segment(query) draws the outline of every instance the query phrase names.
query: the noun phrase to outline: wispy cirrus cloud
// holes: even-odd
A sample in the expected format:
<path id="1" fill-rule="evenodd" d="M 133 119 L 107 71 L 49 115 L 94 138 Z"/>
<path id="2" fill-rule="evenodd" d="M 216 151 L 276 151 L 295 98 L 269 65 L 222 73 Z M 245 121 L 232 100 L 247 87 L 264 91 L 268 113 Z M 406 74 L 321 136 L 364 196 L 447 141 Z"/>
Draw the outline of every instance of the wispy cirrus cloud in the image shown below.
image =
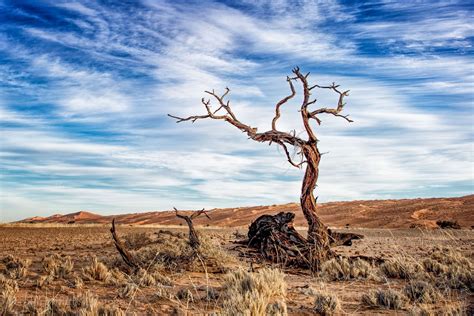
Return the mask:
<path id="1" fill-rule="evenodd" d="M 145 1 L 132 4 L 105 4 L 82 0 L 74 2 L 1 3 L 1 8 L 7 13 L 0 38 L 0 86 L 4 92 L 0 99 L 1 149 L 1 220 L 11 220 L 26 216 L 87 208 L 102 212 L 124 212 L 155 209 L 168 209 L 179 201 L 183 207 L 212 207 L 283 203 L 297 200 L 302 171 L 289 167 L 279 149 L 250 142 L 232 127 L 220 122 L 203 121 L 190 125 L 176 125 L 165 114 L 187 115 L 205 111 L 199 101 L 206 89 L 230 87 L 233 110 L 244 121 L 263 130 L 269 128 L 274 104 L 289 92 L 285 78 L 295 64 L 313 73 L 311 80 L 323 84 L 335 81 L 351 91 L 346 110 L 356 122 L 352 124 L 324 117 L 322 127 L 315 127 L 320 135 L 322 152 L 330 152 L 323 157 L 319 187 L 316 193 L 322 200 L 458 195 L 472 192 L 472 159 L 472 22 L 472 9 L 461 2 L 423 2 L 407 5 L 402 2 L 374 2 L 353 4 L 334 1 L 251 1 L 238 4 L 212 1 L 183 4 L 165 1 Z M 279 128 L 303 133 L 298 111 L 299 97 L 285 106 Z M 317 96 L 319 105 L 334 104 L 334 96 L 321 91 Z"/>

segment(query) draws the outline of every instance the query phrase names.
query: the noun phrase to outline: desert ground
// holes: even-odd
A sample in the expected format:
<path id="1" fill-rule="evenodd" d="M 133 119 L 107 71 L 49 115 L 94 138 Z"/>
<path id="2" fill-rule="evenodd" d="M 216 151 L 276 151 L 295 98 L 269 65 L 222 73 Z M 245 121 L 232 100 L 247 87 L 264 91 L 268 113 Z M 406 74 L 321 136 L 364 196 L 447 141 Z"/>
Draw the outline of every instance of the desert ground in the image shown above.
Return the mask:
<path id="1" fill-rule="evenodd" d="M 81 225 L 43 224 L 37 225 L 2 225 L 0 232 L 0 248 L 3 314 L 60 315 L 153 315 L 174 314 L 178 315 L 233 314 L 254 315 L 263 310 L 262 314 L 281 315 L 287 311 L 289 315 L 336 314 L 363 315 L 466 315 L 473 312 L 472 280 L 474 232 L 470 229 L 452 230 L 414 228 L 410 229 L 341 229 L 363 234 L 366 238 L 354 242 L 352 246 L 336 247 L 336 253 L 348 257 L 362 255 L 386 259 L 384 264 L 334 259 L 318 273 L 283 267 L 246 256 L 240 245 L 233 242 L 247 232 L 244 228 L 197 227 L 202 240 L 202 257 L 192 262 L 185 261 L 187 233 L 186 227 L 142 226 L 119 225 L 117 229 L 119 236 L 138 258 L 149 263 L 139 272 L 128 271 L 113 244 L 108 225 Z M 370 295 L 382 295 L 385 300 L 370 302 Z M 262 306 L 252 306 L 257 296 Z M 239 297 L 246 288 L 250 297 Z"/>

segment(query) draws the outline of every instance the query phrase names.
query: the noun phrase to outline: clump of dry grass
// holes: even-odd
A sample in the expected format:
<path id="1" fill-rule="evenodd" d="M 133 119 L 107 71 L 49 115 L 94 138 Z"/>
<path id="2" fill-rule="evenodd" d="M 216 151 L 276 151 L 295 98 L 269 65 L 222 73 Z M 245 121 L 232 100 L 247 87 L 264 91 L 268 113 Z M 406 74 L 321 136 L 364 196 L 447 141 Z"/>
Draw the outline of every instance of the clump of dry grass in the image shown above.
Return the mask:
<path id="1" fill-rule="evenodd" d="M 188 304 L 192 302 L 194 302 L 194 296 L 190 289 L 184 288 L 183 288 L 179 290 L 178 291 L 176 294 L 176 298 L 180 301 L 185 301 L 187 305 Z"/>
<path id="2" fill-rule="evenodd" d="M 98 259 L 94 257 L 90 265 L 84 268 L 83 269 L 83 275 L 86 280 L 91 280 L 89 281 L 95 280 L 99 281 L 106 282 L 111 278 L 111 274 L 108 268 L 103 263 L 98 261 Z"/>
<path id="3" fill-rule="evenodd" d="M 221 293 L 222 303 L 222 315 L 266 315 L 267 308 L 275 311 L 275 307 L 268 307 L 278 301 L 284 302 L 286 295 L 286 283 L 284 280 L 284 275 L 280 270 L 264 268 L 255 273 L 250 272 L 240 269 L 229 273 L 224 277 L 223 292 Z"/>
<path id="4" fill-rule="evenodd" d="M 266 312 L 266 316 L 279 316 L 286 315 L 288 314 L 287 310 L 287 306 L 285 302 L 286 301 L 278 300 L 274 302 L 267 305 Z"/>
<path id="5" fill-rule="evenodd" d="M 334 258 L 323 263 L 321 269 L 320 276 L 329 281 L 341 280 L 358 279 L 371 279 L 375 280 L 378 279 L 377 275 L 376 270 L 371 264 L 366 261 L 359 258 L 351 262 L 348 258 L 342 257 L 337 257 L 339 258 Z"/>
<path id="6" fill-rule="evenodd" d="M 74 265 L 72 261 L 71 257 L 67 256 L 68 257 L 62 257 L 54 253 L 53 255 L 46 257 L 42 260 L 43 268 L 47 275 L 49 275 L 56 279 L 64 278 L 70 275 L 73 269 Z"/>
<path id="7" fill-rule="evenodd" d="M 326 292 L 319 292 L 315 294 L 314 310 L 320 314 L 323 315 L 333 315 L 337 313 L 341 309 L 339 300 L 336 295 Z"/>
<path id="8" fill-rule="evenodd" d="M 70 298 L 69 303 L 69 307 L 73 310 L 77 310 L 81 316 L 90 316 L 99 314 L 99 303 L 97 297 L 90 293 L 91 292 L 87 292 L 77 297 Z"/>
<path id="9" fill-rule="evenodd" d="M 139 289 L 138 285 L 133 282 L 128 282 L 124 284 L 123 283 L 119 290 L 119 294 L 118 292 L 119 297 L 124 298 L 129 298 L 134 296 L 135 294 Z"/>
<path id="10" fill-rule="evenodd" d="M 420 280 L 410 280 L 406 285 L 404 289 L 405 295 L 411 300 L 418 303 L 434 303 L 440 298 L 440 294 L 430 283 Z"/>
<path id="11" fill-rule="evenodd" d="M 374 291 L 373 290 L 366 294 L 362 295 L 362 303 L 368 307 L 375 308 L 380 308 L 396 310 L 402 309 L 406 305 L 407 299 L 403 294 L 398 291 L 390 289 L 378 289 Z"/>
<path id="12" fill-rule="evenodd" d="M 380 270 L 386 277 L 391 278 L 408 279 L 417 278 L 423 271 L 421 265 L 414 261 L 414 259 L 402 256 L 390 259 L 386 261 L 380 265 Z"/>
<path id="13" fill-rule="evenodd" d="M 16 294 L 18 291 L 18 285 L 16 281 L 7 278 L 0 273 L 0 315 L 8 315 L 13 314 L 13 308 L 15 304 L 16 300 Z"/>
<path id="14" fill-rule="evenodd" d="M 15 279 L 21 279 L 26 276 L 29 267 L 31 263 L 32 262 L 28 259 L 23 259 L 15 257 L 14 256 L 9 254 L 1 260 L 5 267 L 4 273 L 10 278 Z"/>

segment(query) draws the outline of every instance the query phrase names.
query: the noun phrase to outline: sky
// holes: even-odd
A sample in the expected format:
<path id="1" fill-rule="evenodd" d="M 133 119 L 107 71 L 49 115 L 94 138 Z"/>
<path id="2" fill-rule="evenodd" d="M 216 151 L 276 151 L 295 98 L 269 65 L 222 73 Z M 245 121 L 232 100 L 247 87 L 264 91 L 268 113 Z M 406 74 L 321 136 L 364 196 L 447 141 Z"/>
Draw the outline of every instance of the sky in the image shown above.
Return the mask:
<path id="1" fill-rule="evenodd" d="M 176 124 L 167 114 L 186 116 L 206 113 L 200 101 L 209 88 L 221 92 L 228 86 L 230 105 L 240 120 L 263 131 L 270 129 L 276 103 L 289 93 L 286 77 L 296 65 L 304 72 L 311 72 L 309 83 L 324 85 L 334 82 L 351 91 L 344 112 L 352 117 L 353 123 L 331 116 L 321 116 L 322 126 L 314 126 L 322 156 L 319 182 L 314 194 L 322 201 L 461 196 L 473 193 L 474 175 L 473 154 L 474 48 L 473 4 L 469 1 L 238 1 L 56 1 L 0 0 L 0 222 L 85 210 L 103 214 L 112 214 L 159 210 L 249 206 L 297 202 L 304 170 L 291 167 L 279 146 L 253 142 L 238 130 L 222 121 L 206 120 Z M 278 128 L 305 137 L 298 110 L 301 102 L 301 87 L 296 85 L 298 96 L 283 106 Z M 336 105 L 337 96 L 326 91 L 316 91 L 314 108 Z"/>

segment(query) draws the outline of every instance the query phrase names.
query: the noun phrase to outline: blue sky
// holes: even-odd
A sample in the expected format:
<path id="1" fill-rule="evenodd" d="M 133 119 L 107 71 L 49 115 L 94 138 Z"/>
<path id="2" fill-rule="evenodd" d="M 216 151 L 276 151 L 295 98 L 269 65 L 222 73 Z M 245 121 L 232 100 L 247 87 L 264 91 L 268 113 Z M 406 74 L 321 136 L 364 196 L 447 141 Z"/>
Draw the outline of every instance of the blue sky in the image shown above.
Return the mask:
<path id="1" fill-rule="evenodd" d="M 30 216 L 88 210 L 104 214 L 169 209 L 173 206 L 192 209 L 297 202 L 303 171 L 290 166 L 279 148 L 249 141 L 242 133 L 220 121 L 175 124 L 166 114 L 187 115 L 204 113 L 200 102 L 204 90 L 230 88 L 231 106 L 242 121 L 263 130 L 269 129 L 276 102 L 289 92 L 285 78 L 296 64 L 312 73 L 311 82 L 321 84 L 336 82 L 351 91 L 345 110 L 355 122 L 350 124 L 334 117 L 322 117 L 323 124 L 315 128 L 323 155 L 319 185 L 315 193 L 321 201 L 470 195 L 473 190 L 473 6 L 469 1 L 360 2 L 344 1 L 145 1 L 0 1 L 0 108 L 1 222 Z M 280 130 L 302 132 L 298 112 L 299 98 L 283 108 Z M 322 91 L 317 96 L 319 105 L 335 104 L 335 96 Z"/>

